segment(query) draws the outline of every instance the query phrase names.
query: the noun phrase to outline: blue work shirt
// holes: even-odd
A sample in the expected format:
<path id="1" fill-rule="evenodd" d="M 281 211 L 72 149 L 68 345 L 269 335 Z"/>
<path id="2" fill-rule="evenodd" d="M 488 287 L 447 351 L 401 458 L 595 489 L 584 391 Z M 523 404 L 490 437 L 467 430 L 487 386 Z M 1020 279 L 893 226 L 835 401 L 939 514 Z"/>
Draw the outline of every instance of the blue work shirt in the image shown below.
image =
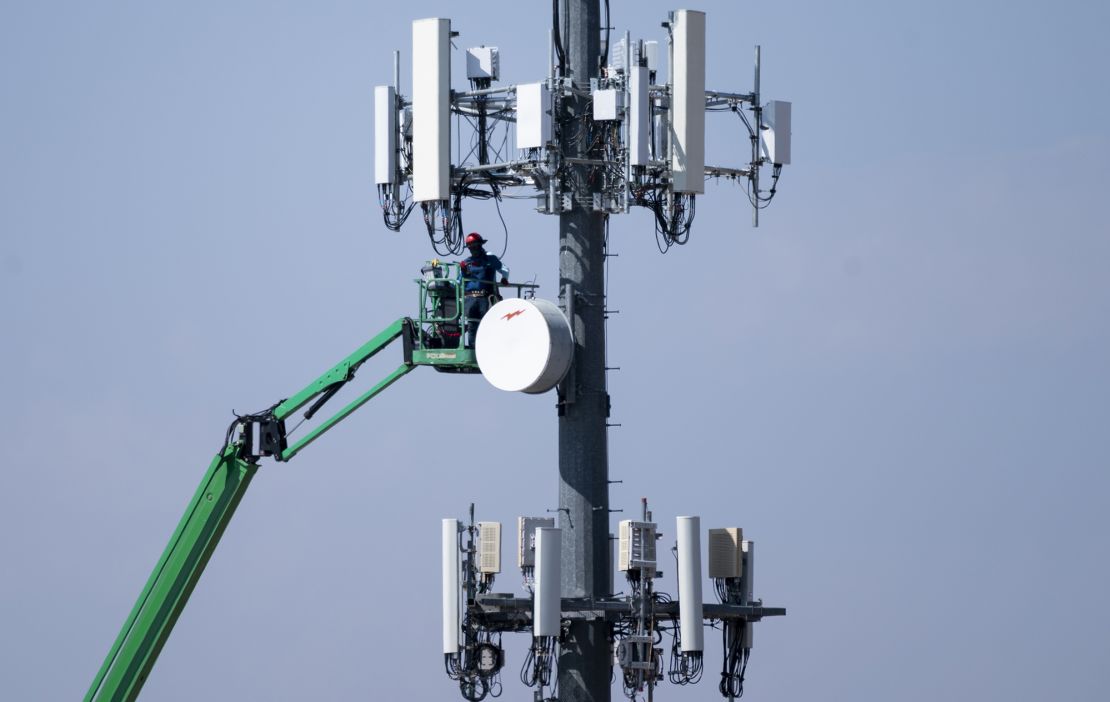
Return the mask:
<path id="1" fill-rule="evenodd" d="M 484 252 L 468 257 L 461 262 L 460 269 L 464 282 L 464 292 L 482 292 L 493 295 L 496 291 L 497 273 L 500 272 L 503 277 L 507 278 L 509 273 L 498 257 Z"/>

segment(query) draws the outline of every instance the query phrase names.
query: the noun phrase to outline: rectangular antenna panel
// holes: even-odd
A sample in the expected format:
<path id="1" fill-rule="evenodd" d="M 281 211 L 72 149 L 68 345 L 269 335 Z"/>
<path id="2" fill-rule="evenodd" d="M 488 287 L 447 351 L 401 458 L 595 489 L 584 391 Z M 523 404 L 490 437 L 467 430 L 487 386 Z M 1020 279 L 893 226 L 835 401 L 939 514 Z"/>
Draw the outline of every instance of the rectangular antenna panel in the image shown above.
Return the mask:
<path id="1" fill-rule="evenodd" d="M 622 37 L 617 43 L 613 45 L 609 53 L 608 60 L 608 67 L 611 71 L 624 72 L 626 64 L 625 59 L 628 49 L 625 39 Z M 640 65 L 640 43 L 633 40 L 632 45 L 631 66 L 636 66 Z"/>
<path id="2" fill-rule="evenodd" d="M 543 82 L 518 85 L 516 91 L 517 102 L 516 149 L 545 148 L 551 134 L 551 103 L 549 91 Z"/>
<path id="3" fill-rule="evenodd" d="M 751 604 L 755 602 L 754 591 L 754 566 L 755 552 L 754 541 L 744 540 L 742 546 L 744 563 L 743 567 L 744 573 L 741 585 L 744 596 L 744 604 Z M 745 624 L 742 648 L 749 649 L 753 647 L 753 624 L 750 620 Z"/>
<path id="4" fill-rule="evenodd" d="M 754 541 L 748 540 L 742 541 L 743 564 L 742 591 L 745 597 L 745 604 L 755 601 L 754 592 L 754 564 L 755 554 Z"/>
<path id="5" fill-rule="evenodd" d="M 659 41 L 645 41 L 643 44 L 643 50 L 644 62 L 649 71 L 658 71 L 658 51 Z"/>
<path id="6" fill-rule="evenodd" d="M 608 536 L 609 551 L 608 555 L 609 563 L 608 593 L 612 594 L 616 592 L 615 581 L 615 573 L 617 570 L 617 544 L 618 540 L 615 534 L 610 533 Z"/>
<path id="7" fill-rule="evenodd" d="M 391 184 L 395 182 L 397 169 L 397 105 L 395 89 L 391 86 L 376 86 L 374 93 L 375 118 L 374 122 L 375 138 L 374 144 L 375 184 Z"/>
<path id="8" fill-rule="evenodd" d="M 708 574 L 711 579 L 739 578 L 743 575 L 742 562 L 742 547 L 743 533 L 741 528 L 721 528 L 719 529 L 710 529 L 708 535 Z"/>
<path id="9" fill-rule="evenodd" d="M 619 544 L 618 569 L 625 572 L 630 571 L 647 570 L 649 575 L 654 574 L 656 566 L 656 527 L 655 523 L 623 520 L 619 524 Z"/>
<path id="10" fill-rule="evenodd" d="M 674 193 L 704 193 L 705 142 L 705 12 L 691 10 L 678 10 L 673 25 L 673 94 L 671 124 L 672 133 L 671 162 Z"/>
<path id="11" fill-rule="evenodd" d="M 458 654 L 460 634 L 459 601 L 460 588 L 458 536 L 458 519 L 442 519 L 442 610 L 443 654 Z"/>
<path id="12" fill-rule="evenodd" d="M 648 69 L 644 67 L 632 66 L 629 85 L 630 92 L 629 119 L 629 150 L 630 165 L 635 166 L 647 165 L 649 158 L 648 140 L 650 135 L 648 118 L 649 112 L 648 94 L 649 82 Z"/>
<path id="13" fill-rule="evenodd" d="M 763 156 L 774 164 L 781 165 L 788 165 L 791 161 L 791 103 L 787 101 L 769 101 L 763 108 L 763 124 L 765 129 L 761 130 L 760 138 Z"/>
<path id="14" fill-rule="evenodd" d="M 533 597 L 533 633 L 535 637 L 547 636 L 556 637 L 560 635 L 561 608 L 561 530 L 557 528 L 541 528 L 536 531 L 536 560 L 535 587 Z"/>
<path id="15" fill-rule="evenodd" d="M 497 47 L 483 47 L 466 49 L 467 71 L 467 78 L 471 80 L 478 79 L 489 79 L 493 81 L 499 80 L 499 51 Z"/>
<path id="16" fill-rule="evenodd" d="M 632 52 L 630 64 L 633 67 L 643 66 L 653 71 L 657 70 L 658 54 L 658 41 L 648 41 L 632 40 Z M 608 61 L 608 69 L 621 72 L 625 71 L 625 56 L 627 49 L 625 41 L 623 37 L 612 49 Z"/>
<path id="17" fill-rule="evenodd" d="M 627 50 L 623 37 L 617 43 L 612 45 L 608 52 L 608 64 L 607 68 L 613 71 L 623 71 L 624 67 L 624 56 Z"/>
<path id="18" fill-rule="evenodd" d="M 554 528 L 555 524 L 554 518 L 548 517 L 518 517 L 518 568 L 530 568 L 535 566 L 535 534 L 537 528 Z"/>
<path id="19" fill-rule="evenodd" d="M 478 569 L 481 574 L 496 574 L 501 572 L 501 524 L 497 522 L 478 522 L 479 542 Z"/>
<path id="20" fill-rule="evenodd" d="M 414 21 L 412 29 L 413 43 L 413 182 L 414 200 L 419 202 L 445 200 L 450 196 L 450 33 L 450 19 L 431 18 Z"/>

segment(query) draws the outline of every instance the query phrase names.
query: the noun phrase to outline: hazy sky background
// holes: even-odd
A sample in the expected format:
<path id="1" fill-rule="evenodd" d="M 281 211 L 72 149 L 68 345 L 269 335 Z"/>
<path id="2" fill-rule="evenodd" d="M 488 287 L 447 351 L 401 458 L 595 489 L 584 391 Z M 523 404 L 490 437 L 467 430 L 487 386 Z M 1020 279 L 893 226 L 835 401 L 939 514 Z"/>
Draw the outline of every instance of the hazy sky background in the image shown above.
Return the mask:
<path id="1" fill-rule="evenodd" d="M 659 255 L 646 210 L 612 219 L 609 345 L 614 428 L 610 442 L 613 506 L 632 514 L 647 495 L 669 548 L 676 514 L 700 514 L 704 527 L 740 525 L 758 545 L 757 595 L 790 613 L 758 625 L 745 700 L 1103 700 L 1110 698 L 1107 509 L 1110 504 L 1110 238 L 1104 212 L 1110 173 L 1110 103 L 1106 92 L 1110 4 L 1091 2 L 721 2 L 707 2 L 710 88 L 749 91 L 753 44 L 764 46 L 763 95 L 794 101 L 794 160 L 758 230 L 738 187 L 709 184 L 688 246 Z M 0 672 L 6 700 L 74 700 L 83 695 L 236 411 L 258 410 L 294 392 L 394 319 L 414 312 L 418 266 L 433 254 L 417 217 L 399 234 L 383 229 L 372 182 L 372 86 L 392 81 L 392 49 L 402 50 L 405 93 L 410 91 L 410 20 L 451 16 L 458 46 L 499 45 L 506 84 L 543 78 L 550 9 L 545 2 L 415 2 L 385 6 L 364 2 L 4 2 L 0 11 L 0 377 L 7 400 L 0 409 Z M 555 399 L 496 392 L 479 377 L 451 377 L 420 368 L 288 464 L 264 464 L 145 686 L 143 700 L 461 699 L 442 671 L 439 623 L 439 519 L 477 511 L 506 525 L 499 590 L 520 592 L 513 557 L 515 516 L 557 506 Z M 515 201 L 504 205 L 513 277 L 538 279 L 543 297 L 557 295 L 557 221 Z M 667 3 L 612 1 L 613 25 L 658 40 Z M 740 164 L 746 139 L 729 115 L 710 116 L 710 162 Z M 697 688 L 661 687 L 657 699 L 717 700 L 719 638 L 707 631 L 707 676 Z M 466 203 L 465 222 L 501 248 L 504 236 L 492 202 Z M 505 700 L 532 699 L 515 681 L 527 641 L 509 636 Z M 673 567 L 660 588 L 674 593 Z"/>

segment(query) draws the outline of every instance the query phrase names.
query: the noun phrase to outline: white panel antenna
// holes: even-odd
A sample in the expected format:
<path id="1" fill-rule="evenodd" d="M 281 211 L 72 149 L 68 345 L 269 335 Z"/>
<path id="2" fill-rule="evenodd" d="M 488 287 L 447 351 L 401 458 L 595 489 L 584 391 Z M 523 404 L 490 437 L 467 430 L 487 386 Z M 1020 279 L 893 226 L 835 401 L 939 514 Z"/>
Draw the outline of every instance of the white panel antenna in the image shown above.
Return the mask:
<path id="1" fill-rule="evenodd" d="M 414 199 L 419 202 L 447 200 L 450 196 L 450 19 L 430 18 L 413 21 L 413 185 Z"/>
<path id="2" fill-rule="evenodd" d="M 754 541 L 746 540 L 742 542 L 744 562 L 744 572 L 741 589 L 744 595 L 744 604 L 751 604 L 755 602 L 754 591 L 754 570 L 755 550 Z M 749 621 L 745 624 L 743 648 L 752 649 L 753 633 L 753 623 Z"/>
<path id="3" fill-rule="evenodd" d="M 552 528 L 556 525 L 553 517 L 518 517 L 518 568 L 533 568 L 536 563 L 535 559 L 536 539 L 535 533 L 538 528 Z"/>
<path id="4" fill-rule="evenodd" d="M 649 71 L 654 72 L 658 70 L 658 49 L 659 43 L 656 41 L 645 41 L 643 44 L 643 52 L 644 62 Z"/>
<path id="5" fill-rule="evenodd" d="M 608 50 L 608 63 L 607 68 L 611 71 L 622 71 L 625 64 L 624 58 L 627 48 L 623 38 L 615 44 L 611 45 Z"/>
<path id="6" fill-rule="evenodd" d="M 497 522 L 477 522 L 479 541 L 478 568 L 481 574 L 497 574 L 501 572 L 501 524 Z"/>
<path id="7" fill-rule="evenodd" d="M 769 101 L 763 108 L 763 129 L 760 135 L 763 156 L 776 165 L 789 165 L 791 161 L 791 103 L 787 101 Z"/>
<path id="8" fill-rule="evenodd" d="M 392 184 L 396 182 L 397 164 L 397 109 L 396 90 L 391 86 L 376 86 L 374 93 L 374 128 L 375 138 L 374 142 L 375 184 Z"/>
<path id="9" fill-rule="evenodd" d="M 626 66 L 626 55 L 628 51 L 628 41 L 622 37 L 617 43 L 613 45 L 609 53 L 608 62 L 608 67 L 610 71 L 618 71 L 624 73 Z M 641 62 L 641 46 L 642 42 L 636 41 L 632 41 L 632 53 L 630 59 L 630 65 L 635 66 L 639 66 Z"/>
<path id="10" fill-rule="evenodd" d="M 646 570 L 649 577 L 654 574 L 656 567 L 656 527 L 655 523 L 629 520 L 622 520 L 619 524 L 619 542 L 618 569 L 624 572 Z"/>
<path id="11" fill-rule="evenodd" d="M 672 128 L 671 150 L 671 164 L 673 176 L 673 189 L 675 193 L 704 193 L 705 162 L 705 12 L 690 10 L 680 10 L 676 11 L 672 29 L 673 35 L 671 124 Z"/>
<path id="12" fill-rule="evenodd" d="M 684 517 L 680 516 L 676 521 L 678 572 L 679 617 L 681 630 L 680 645 L 683 653 L 701 652 L 704 648 L 702 580 L 700 534 L 700 518 L 695 516 Z"/>
<path id="13" fill-rule="evenodd" d="M 552 133 L 551 124 L 552 101 L 547 87 L 543 82 L 517 85 L 516 91 L 517 105 L 516 148 L 520 150 L 545 147 Z"/>
<path id="14" fill-rule="evenodd" d="M 747 604 L 754 602 L 754 570 L 755 550 L 754 541 L 748 540 L 742 541 L 743 559 L 743 568 L 742 585 L 741 590 L 744 596 L 744 603 Z"/>
<path id="15" fill-rule="evenodd" d="M 629 162 L 631 166 L 643 166 L 648 164 L 649 158 L 648 140 L 650 135 L 649 126 L 649 80 L 648 69 L 644 67 L 633 66 L 630 73 L 629 90 Z"/>
<path id="16" fill-rule="evenodd" d="M 443 654 L 458 654 L 460 634 L 459 599 L 460 588 L 458 535 L 459 531 L 458 519 L 442 519 L 442 602 Z"/>
<path id="17" fill-rule="evenodd" d="M 609 548 L 609 569 L 608 590 L 611 594 L 616 592 L 615 579 L 615 572 L 618 570 L 617 565 L 617 544 L 618 540 L 615 534 L 610 533 L 608 538 Z"/>
<path id="18" fill-rule="evenodd" d="M 536 564 L 535 587 L 533 606 L 533 636 L 538 637 L 557 637 L 560 633 L 561 607 L 561 530 L 557 528 L 541 528 L 536 530 Z"/>
<path id="19" fill-rule="evenodd" d="M 708 574 L 711 579 L 741 578 L 743 573 L 742 560 L 742 550 L 743 532 L 741 528 L 709 529 L 708 544 Z"/>

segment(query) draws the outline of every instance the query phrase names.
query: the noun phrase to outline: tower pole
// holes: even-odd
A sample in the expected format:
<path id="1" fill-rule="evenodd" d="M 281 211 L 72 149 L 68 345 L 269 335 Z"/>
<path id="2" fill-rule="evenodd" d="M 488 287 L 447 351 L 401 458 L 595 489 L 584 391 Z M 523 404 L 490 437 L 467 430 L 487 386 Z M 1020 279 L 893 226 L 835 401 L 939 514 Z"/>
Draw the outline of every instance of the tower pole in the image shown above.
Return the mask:
<path id="1" fill-rule="evenodd" d="M 559 502 L 562 533 L 562 596 L 567 597 L 596 597 L 608 595 L 610 566 L 607 431 L 609 408 L 605 368 L 605 228 L 604 213 L 593 211 L 589 165 L 568 165 L 563 190 L 572 195 L 572 207 L 559 215 L 560 287 L 574 297 L 564 301 L 570 313 L 575 342 L 573 369 L 563 388 L 559 422 Z M 561 702 L 609 702 L 611 661 L 606 621 L 575 621 L 560 649 L 558 672 L 558 697 Z M 600 52 L 600 16 L 598 0 L 560 0 L 559 31 L 566 58 L 566 74 L 577 90 L 589 90 L 591 77 L 597 77 Z M 573 96 L 563 101 L 559 117 L 563 163 L 566 158 L 588 158 L 590 145 L 585 133 L 589 104 L 586 97 Z"/>

